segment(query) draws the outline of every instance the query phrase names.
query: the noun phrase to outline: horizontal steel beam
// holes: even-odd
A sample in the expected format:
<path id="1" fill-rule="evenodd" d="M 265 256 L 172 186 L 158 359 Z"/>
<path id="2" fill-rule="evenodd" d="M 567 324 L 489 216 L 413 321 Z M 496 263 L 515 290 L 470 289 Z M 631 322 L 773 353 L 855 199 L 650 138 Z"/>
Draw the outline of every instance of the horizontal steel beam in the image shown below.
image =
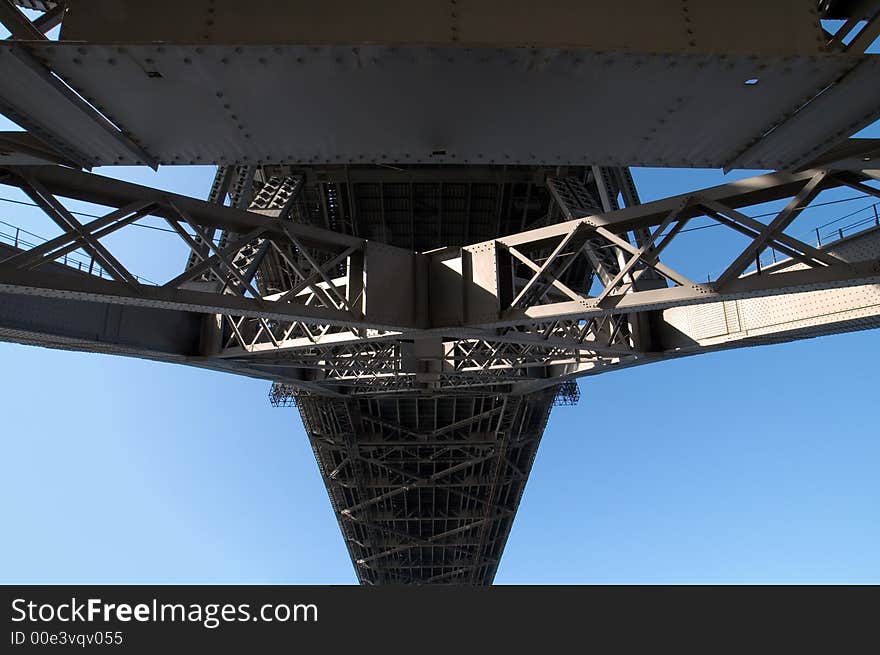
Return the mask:
<path id="1" fill-rule="evenodd" d="M 878 193 L 869 171 L 775 173 L 636 206 L 568 221 L 474 245 L 421 254 L 313 227 L 58 167 L 0 167 L 0 182 L 19 186 L 32 195 L 66 232 L 31 251 L 12 251 L 0 261 L 0 293 L 54 302 L 70 302 L 102 312 L 111 306 L 175 313 L 200 326 L 196 346 L 168 358 L 261 377 L 329 393 L 378 394 L 550 384 L 572 374 L 591 374 L 653 360 L 658 338 L 647 323 L 638 342 L 629 330 L 641 318 L 671 309 L 833 289 L 855 288 L 880 282 L 879 253 L 863 248 L 843 261 L 826 248 L 817 249 L 780 232 L 818 190 L 848 185 L 866 193 Z M 794 257 L 793 264 L 708 283 L 691 282 L 657 257 L 686 221 L 704 214 L 750 238 L 753 244 L 734 262 L 737 269 L 768 245 Z M 139 283 L 99 241 L 115 229 L 125 229 L 144 212 L 165 217 L 200 260 L 189 272 L 212 269 L 226 285 L 188 284 L 186 274 L 160 287 Z M 622 252 L 626 262 L 597 296 L 571 290 L 561 293 L 554 284 L 586 242 L 581 233 Z M 279 244 L 303 255 L 298 263 L 279 250 L 295 274 L 294 289 L 261 297 L 251 282 L 259 268 L 235 269 L 234 253 L 253 241 L 254 253 L 267 252 L 265 244 Z M 71 272 L 49 261 L 75 247 L 89 248 L 119 280 Z M 59 201 L 67 197 L 119 208 L 84 225 L 77 223 Z M 741 213 L 743 206 L 794 197 L 786 211 L 766 225 Z M 208 228 L 223 228 L 232 236 L 226 247 L 206 245 Z M 639 248 L 628 242 L 628 231 L 657 228 Z M 514 274 L 514 289 L 505 289 L 511 265 L 522 265 L 526 274 Z M 53 339 L 45 327 L 35 341 Z M 633 283 L 658 273 L 648 285 Z M 345 276 L 334 267 L 348 261 Z M 327 259 L 314 259 L 317 247 Z M 68 347 L 88 347 L 68 340 Z"/>
<path id="2" fill-rule="evenodd" d="M 60 166 L 1 166 L 0 171 L 0 183 L 12 186 L 23 187 L 27 178 L 39 181 L 52 195 L 115 208 L 123 207 L 138 202 L 146 201 L 157 204 L 152 215 L 180 222 L 181 218 L 175 208 L 185 212 L 200 227 L 223 229 L 233 233 L 244 234 L 259 229 L 278 236 L 284 236 L 284 231 L 280 225 L 260 214 L 229 206 L 225 206 L 182 195 Z M 365 240 L 337 232 L 298 223 L 287 223 L 284 228 L 307 243 L 347 246 L 362 246 Z M 11 174 L 3 178 L 3 172 Z"/>

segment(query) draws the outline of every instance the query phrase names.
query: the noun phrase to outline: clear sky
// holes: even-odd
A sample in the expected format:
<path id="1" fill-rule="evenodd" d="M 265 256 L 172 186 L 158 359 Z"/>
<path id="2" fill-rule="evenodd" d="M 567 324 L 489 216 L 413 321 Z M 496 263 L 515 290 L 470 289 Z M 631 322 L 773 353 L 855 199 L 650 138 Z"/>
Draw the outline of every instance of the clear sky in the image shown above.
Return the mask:
<path id="1" fill-rule="evenodd" d="M 877 410 L 878 332 L 861 332 L 782 345 L 732 351 L 635 368 L 582 380 L 580 405 L 554 409 L 496 578 L 497 583 L 731 583 L 880 582 L 880 433 Z M 268 405 L 268 383 L 195 369 L 102 355 L 73 353 L 0 343 L 0 583 L 278 583 L 351 584 L 356 580 L 298 414 Z M 157 231 L 126 229 L 109 241 L 132 270 L 154 280 L 182 268 L 185 254 L 175 238 Z M 639 169 L 634 172 L 644 200 L 648 200 L 754 174 Z M 214 169 L 165 167 L 157 173 L 131 169 L 96 171 L 204 198 Z M 683 271 L 699 279 L 717 273 L 715 253 L 727 249 L 726 230 L 703 230 L 667 255 L 681 257 Z M 807 238 L 815 227 L 868 208 L 872 201 L 856 199 L 806 212 L 790 233 Z M 51 237 L 49 225 L 29 207 L 0 202 L 0 220 Z M 17 192 L 0 186 L 0 198 L 23 199 Z M 877 125 L 861 135 L 880 137 Z M 859 194 L 842 192 L 832 198 L 847 199 Z M 832 231 L 852 218 L 822 229 Z"/>

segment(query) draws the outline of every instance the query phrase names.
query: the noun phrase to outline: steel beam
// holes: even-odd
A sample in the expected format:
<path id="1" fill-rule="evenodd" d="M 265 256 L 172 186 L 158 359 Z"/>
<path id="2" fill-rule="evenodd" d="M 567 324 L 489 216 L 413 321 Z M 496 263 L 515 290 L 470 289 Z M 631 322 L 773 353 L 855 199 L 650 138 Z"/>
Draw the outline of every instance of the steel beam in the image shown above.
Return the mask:
<path id="1" fill-rule="evenodd" d="M 14 253 L 0 264 L 0 289 L 3 293 L 201 314 L 205 329 L 198 352 L 212 367 L 237 369 L 291 384 L 314 383 L 332 393 L 389 393 L 406 389 L 462 389 L 515 384 L 527 379 L 553 380 L 565 370 L 597 371 L 642 362 L 656 349 L 649 314 L 674 308 L 827 289 L 856 288 L 880 281 L 877 253 L 863 249 L 859 258 L 843 261 L 825 248 L 814 248 L 781 232 L 821 189 L 845 185 L 876 194 L 870 175 L 859 171 L 776 173 L 659 201 L 570 220 L 483 243 L 421 255 L 299 223 L 58 168 L 39 167 L 7 167 L 4 182 L 22 187 L 61 225 L 64 234 L 30 251 Z M 158 287 L 140 283 L 99 241 L 114 230 L 124 229 L 146 214 L 163 216 L 192 251 L 196 262 L 186 272 Z M 752 240 L 717 282 L 694 283 L 660 261 L 660 256 L 689 220 L 702 213 Z M 620 265 L 594 297 L 573 277 L 573 288 L 561 281 L 588 241 L 616 249 Z M 86 248 L 117 281 L 88 275 L 70 275 L 47 263 L 79 247 Z M 65 209 L 59 197 L 71 197 L 121 207 L 83 226 Z M 799 267 L 774 267 L 758 274 L 740 275 L 747 262 L 768 245 L 792 257 Z M 269 243 L 290 279 L 288 292 L 265 294 Z M 734 208 L 792 197 L 786 209 L 766 225 Z M 504 256 L 525 267 L 530 277 L 504 282 L 514 269 L 503 265 Z M 626 233 L 652 229 L 640 247 L 633 245 Z M 224 229 L 225 248 L 213 243 L 207 229 Z M 188 282 L 209 270 L 219 286 Z M 429 299 L 427 311 L 418 310 L 418 299 Z M 641 325 L 638 340 L 632 334 L 636 324 Z"/>

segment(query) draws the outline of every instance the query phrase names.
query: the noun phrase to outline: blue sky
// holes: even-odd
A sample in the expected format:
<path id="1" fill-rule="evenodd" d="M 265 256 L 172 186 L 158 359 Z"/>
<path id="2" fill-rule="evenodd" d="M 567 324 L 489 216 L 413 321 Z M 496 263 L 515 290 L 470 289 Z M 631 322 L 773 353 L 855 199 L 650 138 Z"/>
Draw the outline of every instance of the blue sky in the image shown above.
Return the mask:
<path id="1" fill-rule="evenodd" d="M 863 332 L 782 345 L 720 353 L 615 372 L 581 381 L 582 400 L 577 407 L 554 410 L 498 573 L 498 583 L 699 582 L 880 582 L 880 484 L 876 475 L 880 454 L 876 414 L 877 333 Z M 267 401 L 268 383 L 189 368 L 128 359 L 0 344 L 0 407 L 4 423 L 0 445 L 0 519 L 7 528 L 0 543 L 0 580 L 5 582 L 184 583 L 353 583 L 355 578 L 296 410 L 272 408 Z M 118 242 L 133 270 L 157 276 L 180 268 L 185 253 L 168 248 L 163 234 L 144 229 Z M 636 170 L 644 199 L 730 179 L 714 171 Z M 162 168 L 158 174 L 121 168 L 112 173 L 203 197 L 212 170 Z M 870 203 L 861 199 L 804 212 L 803 231 Z M 3 221 L 37 220 L 26 208 L 3 203 Z M 706 229 L 692 236 L 721 244 L 725 230 Z M 692 270 L 712 265 L 690 252 Z M 0 196 L 16 196 L 5 187 Z"/>
<path id="2" fill-rule="evenodd" d="M 497 583 L 880 583 L 880 431 L 877 426 L 876 374 L 880 347 L 876 332 L 861 332 L 787 344 L 719 353 L 625 370 L 582 380 L 580 405 L 554 409 L 498 572 Z M 355 577 L 297 412 L 268 405 L 268 383 L 195 369 L 101 355 L 73 353 L 0 343 L 0 499 L 0 583 L 279 583 L 352 584 Z M 163 232 L 130 228 L 106 241 L 132 270 L 155 280 L 179 270 L 186 254 L 179 241 Z M 634 171 L 644 200 L 683 192 L 755 173 L 640 169 Z M 697 231 L 668 250 L 696 280 L 717 273 L 717 253 L 733 247 L 725 229 Z M 126 169 L 96 171 L 204 198 L 214 171 L 210 167 L 149 170 Z M 853 211 L 867 212 L 871 201 L 856 199 L 806 212 L 789 232 L 806 239 L 816 228 Z M 0 202 L 0 219 L 49 238 L 52 227 L 32 208 Z M 0 186 L 0 197 L 22 200 L 19 193 Z M 858 194 L 842 190 L 823 199 L 846 199 Z M 876 124 L 861 136 L 880 136 Z"/>

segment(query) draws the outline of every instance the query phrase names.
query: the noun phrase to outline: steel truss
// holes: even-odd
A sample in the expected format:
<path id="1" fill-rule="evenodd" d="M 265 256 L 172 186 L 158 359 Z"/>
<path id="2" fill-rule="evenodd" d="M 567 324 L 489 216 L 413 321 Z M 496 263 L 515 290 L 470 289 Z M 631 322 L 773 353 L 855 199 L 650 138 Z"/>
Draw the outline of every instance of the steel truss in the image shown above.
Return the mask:
<path id="1" fill-rule="evenodd" d="M 642 205 L 603 211 L 471 245 L 422 254 L 306 224 L 293 212 L 302 177 L 269 177 L 255 186 L 253 169 L 235 173 L 257 189 L 246 210 L 221 204 L 222 190 L 210 201 L 200 201 L 61 168 L 36 166 L 0 168 L 0 182 L 21 188 L 63 231 L 62 235 L 32 249 L 9 256 L 0 263 L 0 290 L 10 293 L 197 313 L 205 316 L 198 356 L 227 367 L 256 367 L 267 377 L 293 384 L 312 381 L 336 392 L 368 393 L 493 387 L 544 380 L 550 383 L 563 372 L 587 373 L 654 360 L 664 352 L 649 324 L 657 312 L 675 307 L 870 284 L 880 279 L 876 255 L 858 262 L 789 236 L 785 230 L 822 190 L 846 186 L 877 197 L 873 171 L 824 169 L 772 174 Z M 161 217 L 190 250 L 187 270 L 157 286 L 141 283 L 100 240 L 148 216 Z M 698 217 L 706 217 L 747 239 L 746 247 L 728 260 L 717 260 L 718 278 L 698 283 L 667 264 L 661 256 Z M 584 183 L 548 179 L 561 220 L 587 212 Z M 46 266 L 74 249 L 83 249 L 112 279 L 63 273 Z M 63 196 L 117 207 L 84 225 L 63 205 Z M 789 203 L 765 224 L 743 213 L 748 206 L 786 199 Z M 762 267 L 761 254 L 769 248 L 783 259 L 771 268 Z M 220 169 L 217 186 L 222 189 L 229 170 Z"/>
<path id="2" fill-rule="evenodd" d="M 474 244 L 420 253 L 312 225 L 309 202 L 323 202 L 313 194 L 303 199 L 305 177 L 285 170 L 221 169 L 211 199 L 200 201 L 58 167 L 0 167 L 3 183 L 21 188 L 61 229 L 62 235 L 29 250 L 5 249 L 0 266 L 0 288 L 7 310 L 24 301 L 29 320 L 17 323 L 14 315 L 0 315 L 2 338 L 59 347 L 101 350 L 195 365 L 273 380 L 273 403 L 298 406 L 360 580 L 364 583 L 491 583 L 552 405 L 577 396 L 559 389 L 576 377 L 710 350 L 880 325 L 875 300 L 852 299 L 852 314 L 837 322 L 805 316 L 794 329 L 706 338 L 689 330 L 678 313 L 782 294 L 863 287 L 880 280 L 880 240 L 874 231 L 818 249 L 784 232 L 822 190 L 844 186 L 877 197 L 876 172 L 849 167 L 767 175 L 646 204 L 614 208 L 606 199 L 618 196 L 621 178 L 590 171 L 566 180 L 567 196 L 559 179 L 549 178 L 540 227 Z M 101 239 L 152 215 L 164 220 L 190 251 L 185 272 L 155 287 L 140 282 Z M 719 262 L 716 280 L 698 284 L 664 261 L 669 246 L 698 217 L 707 217 L 747 238 L 741 251 Z M 57 324 L 58 303 L 74 303 L 71 315 L 88 319 L 98 308 L 117 308 L 121 329 L 94 338 L 94 328 Z M 86 251 L 113 279 L 106 280 L 64 267 L 57 260 L 76 248 Z M 108 214 L 83 225 L 65 206 L 67 198 L 108 206 Z M 788 204 L 765 224 L 747 215 L 748 207 L 786 200 Z M 768 248 L 780 254 L 777 264 L 746 270 Z M 597 186 L 610 177 L 616 181 L 603 200 Z M 597 200 L 590 208 L 582 206 L 585 191 Z"/>
<path id="3" fill-rule="evenodd" d="M 787 206 L 768 224 L 763 224 L 738 211 L 746 200 L 741 196 L 720 194 L 721 187 L 642 206 L 638 212 L 626 211 L 589 217 L 496 240 L 493 244 L 500 268 L 511 272 L 507 286 L 499 277 L 500 320 L 492 325 L 516 325 L 533 320 L 586 319 L 598 316 L 663 308 L 667 306 L 870 283 L 877 274 L 877 262 L 846 262 L 794 238 L 783 232 L 823 189 L 844 185 L 878 196 L 878 190 L 864 183 L 873 178 L 868 173 L 809 171 L 793 175 L 773 175 L 749 181 L 780 182 L 767 187 L 773 201 L 792 196 Z M 659 256 L 693 218 L 706 216 L 748 238 L 750 242 L 731 262 L 720 261 L 723 272 L 714 280 L 699 284 L 660 261 Z M 575 292 L 559 282 L 558 276 L 587 246 L 588 235 L 602 247 L 616 248 L 625 255 L 624 262 L 611 280 L 601 282 L 601 289 L 596 296 Z M 790 258 L 790 264 L 803 263 L 809 270 L 778 270 L 763 276 L 760 267 L 760 255 L 769 248 Z M 652 228 L 651 236 L 639 247 L 625 237 L 627 230 Z M 638 283 L 651 270 L 666 281 L 660 288 L 639 289 Z M 532 251 L 545 251 L 552 246 L 552 252 L 539 265 L 529 256 Z M 755 275 L 743 275 L 749 266 L 758 263 Z M 528 271 L 523 277 L 516 274 L 524 265 Z"/>
<path id="4" fill-rule="evenodd" d="M 398 583 L 474 583 L 492 580 L 548 416 L 552 393 L 540 392 L 526 396 L 486 394 L 463 397 L 447 396 L 330 400 L 306 396 L 299 398 L 298 405 L 360 581 L 367 584 Z"/>
<path id="5" fill-rule="evenodd" d="M 355 305 L 357 284 L 347 282 L 361 275 L 365 241 L 280 220 L 270 220 L 252 213 L 100 178 L 60 167 L 8 167 L 0 173 L 2 183 L 20 187 L 65 233 L 27 252 L 3 261 L 5 290 L 38 295 L 225 315 L 234 334 L 242 320 L 234 317 L 238 307 L 263 325 L 269 318 L 305 320 L 328 318 L 341 325 L 359 323 Z M 156 286 L 141 284 L 99 240 L 147 216 L 162 217 L 192 252 L 196 262 L 179 275 Z M 86 251 L 113 279 L 107 280 L 85 276 L 65 276 L 53 283 L 54 274 L 37 272 L 43 265 L 79 247 Z M 58 198 L 65 193 L 76 199 L 120 206 L 117 210 L 82 225 Z M 271 262 L 277 275 L 284 277 L 285 292 L 278 291 L 266 277 L 257 274 Z M 209 232 L 219 227 L 234 235 L 225 245 L 217 242 Z M 113 185 L 94 196 L 90 193 L 97 185 Z M 198 281 L 210 272 L 211 282 Z M 340 270 L 347 272 L 341 281 L 336 278 Z"/>
<path id="6" fill-rule="evenodd" d="M 552 406 L 578 402 L 576 378 L 681 356 L 880 326 L 880 226 L 815 247 L 787 233 L 794 220 L 825 190 L 844 187 L 878 197 L 877 141 L 844 139 L 877 117 L 875 59 L 862 54 L 880 30 L 880 2 L 786 1 L 785 7 L 693 1 L 681 12 L 630 16 L 625 34 L 615 34 L 603 10 L 592 22 L 585 3 L 510 24 L 501 40 L 480 14 L 504 3 L 475 3 L 450 15 L 442 2 L 395 8 L 397 20 L 330 25 L 322 48 L 287 32 L 314 24 L 309 3 L 256 3 L 285 17 L 281 41 L 254 8 L 250 25 L 230 0 L 211 3 L 208 34 L 200 26 L 202 7 L 125 1 L 125 11 L 91 13 L 84 0 L 0 0 L 0 21 L 13 35 L 0 54 L 0 110 L 29 131 L 0 134 L 0 184 L 18 187 L 60 228 L 61 235 L 28 249 L 0 243 L 0 340 L 142 357 L 272 380 L 271 403 L 298 408 L 361 583 L 490 583 L 493 579 Z M 642 205 L 627 164 L 794 168 Z M 124 264 L 106 238 L 150 218 L 162 220 L 187 249 L 185 271 L 150 285 Z M 220 164 L 207 202 L 74 170 L 98 164 L 208 163 Z M 421 88 L 427 70 L 450 81 L 497 78 L 513 95 L 508 128 L 468 133 L 445 96 L 469 95 L 459 106 L 492 110 L 496 90 Z M 717 275 L 704 282 L 682 272 L 690 247 L 683 237 L 697 220 L 709 221 L 742 239 L 739 251 L 714 257 Z M 242 100 L 297 76 L 299 96 L 328 90 L 337 75 L 346 76 L 335 119 L 299 106 L 294 126 L 283 103 L 247 103 Z M 668 107 L 662 117 L 641 111 L 624 121 L 578 101 L 575 91 L 634 105 L 648 80 Z M 411 98 L 371 92 L 379 114 L 397 117 L 394 143 L 374 142 L 371 111 L 352 102 L 364 82 L 412 88 Z M 527 99 L 557 94 L 562 78 L 577 110 L 523 134 L 517 126 L 530 116 Z M 83 224 L 69 206 L 69 199 L 108 207 L 107 214 Z M 398 29 L 405 39 L 427 25 L 438 31 L 402 48 L 377 45 Z M 449 133 L 452 147 L 425 148 L 423 122 Z M 49 42 L 44 34 L 64 20 L 68 8 L 70 42 Z M 77 271 L 63 264 L 72 251 L 85 252 L 93 267 Z M 753 207 L 784 202 L 768 222 L 751 217 Z M 765 21 L 767 29 L 751 33 L 725 23 Z M 734 129 L 718 130 L 719 116 L 748 119 Z M 819 17 L 845 19 L 834 34 L 823 30 Z M 582 26 L 559 49 L 566 21 Z M 172 116 L 187 126 L 173 133 L 161 124 Z M 338 139 L 337 129 L 354 125 L 358 134 Z M 765 37 L 786 30 L 786 45 Z M 45 12 L 32 21 L 18 7 Z M 443 18 L 424 21 L 432 6 Z M 416 131 L 406 121 L 421 111 Z M 328 142 L 351 151 L 324 151 Z"/>

